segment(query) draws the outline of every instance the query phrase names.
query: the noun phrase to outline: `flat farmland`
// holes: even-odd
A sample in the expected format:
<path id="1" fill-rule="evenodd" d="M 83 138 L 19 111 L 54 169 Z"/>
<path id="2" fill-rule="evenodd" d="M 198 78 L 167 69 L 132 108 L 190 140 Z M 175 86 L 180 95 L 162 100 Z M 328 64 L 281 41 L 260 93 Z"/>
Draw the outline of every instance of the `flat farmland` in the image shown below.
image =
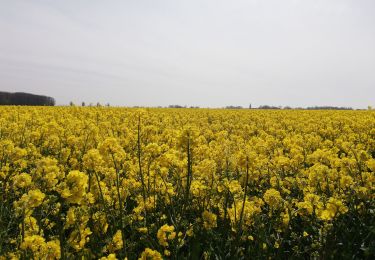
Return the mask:
<path id="1" fill-rule="evenodd" d="M 88 259 L 183 259 L 316 258 L 326 259 L 341 256 L 365 258 L 375 254 L 375 194 L 375 111 L 346 111 L 185 109 L 145 109 L 86 107 L 25 107 L 5 106 L 0 109 L 0 259 L 71 259 L 75 258 Z"/>

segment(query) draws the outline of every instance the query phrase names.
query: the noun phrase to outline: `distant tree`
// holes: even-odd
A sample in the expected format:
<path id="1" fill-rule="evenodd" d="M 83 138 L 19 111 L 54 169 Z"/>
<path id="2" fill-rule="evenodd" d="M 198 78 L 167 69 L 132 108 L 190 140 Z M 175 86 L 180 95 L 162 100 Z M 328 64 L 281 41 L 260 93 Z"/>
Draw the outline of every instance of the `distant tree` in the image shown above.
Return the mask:
<path id="1" fill-rule="evenodd" d="M 72 102 L 74 101 L 70 101 L 69 104 L 70 106 L 74 106 L 76 105 Z"/>
<path id="2" fill-rule="evenodd" d="M 253 108 L 252 107 L 252 104 L 250 102 L 249 109 Z"/>
<path id="3" fill-rule="evenodd" d="M 372 110 L 373 109 L 372 106 L 369 105 L 368 108 L 368 110 Z"/>
<path id="4" fill-rule="evenodd" d="M 55 104 L 55 99 L 51 97 L 20 92 L 13 93 L 5 92 L 0 92 L 0 105 L 21 105 L 42 106 L 54 106 Z"/>
<path id="5" fill-rule="evenodd" d="M 85 105 L 85 102 L 82 102 L 81 106 L 82 104 L 82 107 L 85 107 L 86 103 Z"/>
<path id="6" fill-rule="evenodd" d="M 110 107 L 110 103 L 107 103 L 106 106 L 109 107 Z"/>
<path id="7" fill-rule="evenodd" d="M 266 105 L 262 105 L 257 108 L 259 109 L 280 109 L 281 107 L 272 106 Z"/>
<path id="8" fill-rule="evenodd" d="M 97 107 L 101 107 L 101 105 L 98 101 L 96 105 Z"/>
<path id="9" fill-rule="evenodd" d="M 313 107 L 308 107 L 305 109 L 310 110 L 353 110 L 353 108 L 349 107 L 343 107 L 327 106 L 315 106 Z"/>
<path id="10" fill-rule="evenodd" d="M 230 105 L 232 106 L 226 106 L 225 109 L 243 109 L 243 107 L 241 106 L 234 106 Z"/>

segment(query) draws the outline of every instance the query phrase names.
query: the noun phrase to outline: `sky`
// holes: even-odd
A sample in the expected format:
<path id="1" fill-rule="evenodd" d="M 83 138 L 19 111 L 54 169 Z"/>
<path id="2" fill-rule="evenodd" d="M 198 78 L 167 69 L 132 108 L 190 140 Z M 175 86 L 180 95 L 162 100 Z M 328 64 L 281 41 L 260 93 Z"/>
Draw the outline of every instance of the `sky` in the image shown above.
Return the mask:
<path id="1" fill-rule="evenodd" d="M 82 102 L 109 104 L 116 106 L 167 106 L 173 104 L 208 107 L 273 105 L 298 107 L 331 105 L 365 108 L 369 105 L 375 106 L 375 0 L 369 0 L 194 0 L 113 0 L 109 1 L 93 0 L 0 0 L 0 91 L 27 92 L 52 96 L 60 106 L 71 102 L 78 104 Z"/>

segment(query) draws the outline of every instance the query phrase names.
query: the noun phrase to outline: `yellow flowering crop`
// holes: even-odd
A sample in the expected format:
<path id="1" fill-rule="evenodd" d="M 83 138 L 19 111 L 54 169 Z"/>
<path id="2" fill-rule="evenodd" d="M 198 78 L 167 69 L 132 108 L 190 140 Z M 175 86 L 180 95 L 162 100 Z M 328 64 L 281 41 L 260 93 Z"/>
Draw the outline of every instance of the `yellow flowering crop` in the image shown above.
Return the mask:
<path id="1" fill-rule="evenodd" d="M 375 259 L 375 111 L 232 110 L 196 109 L 143 109 L 88 107 L 30 107 L 2 106 L 0 110 L 0 259 L 219 259 L 354 258 Z"/>

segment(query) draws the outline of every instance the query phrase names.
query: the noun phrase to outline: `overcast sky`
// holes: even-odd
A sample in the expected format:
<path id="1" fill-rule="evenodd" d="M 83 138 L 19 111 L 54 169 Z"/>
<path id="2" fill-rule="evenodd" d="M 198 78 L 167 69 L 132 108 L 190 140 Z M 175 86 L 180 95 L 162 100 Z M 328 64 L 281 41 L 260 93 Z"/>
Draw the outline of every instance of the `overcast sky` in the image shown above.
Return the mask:
<path id="1" fill-rule="evenodd" d="M 298 106 L 329 105 L 362 108 L 375 104 L 375 0 L 369 0 L 202 0 L 125 0 L 121 1 L 77 0 L 0 0 L 0 90 L 13 92 L 20 91 L 53 96 L 58 104 L 98 102 L 124 106 L 195 105 L 206 107 L 220 107 L 228 105 L 254 106 L 265 105 Z"/>

